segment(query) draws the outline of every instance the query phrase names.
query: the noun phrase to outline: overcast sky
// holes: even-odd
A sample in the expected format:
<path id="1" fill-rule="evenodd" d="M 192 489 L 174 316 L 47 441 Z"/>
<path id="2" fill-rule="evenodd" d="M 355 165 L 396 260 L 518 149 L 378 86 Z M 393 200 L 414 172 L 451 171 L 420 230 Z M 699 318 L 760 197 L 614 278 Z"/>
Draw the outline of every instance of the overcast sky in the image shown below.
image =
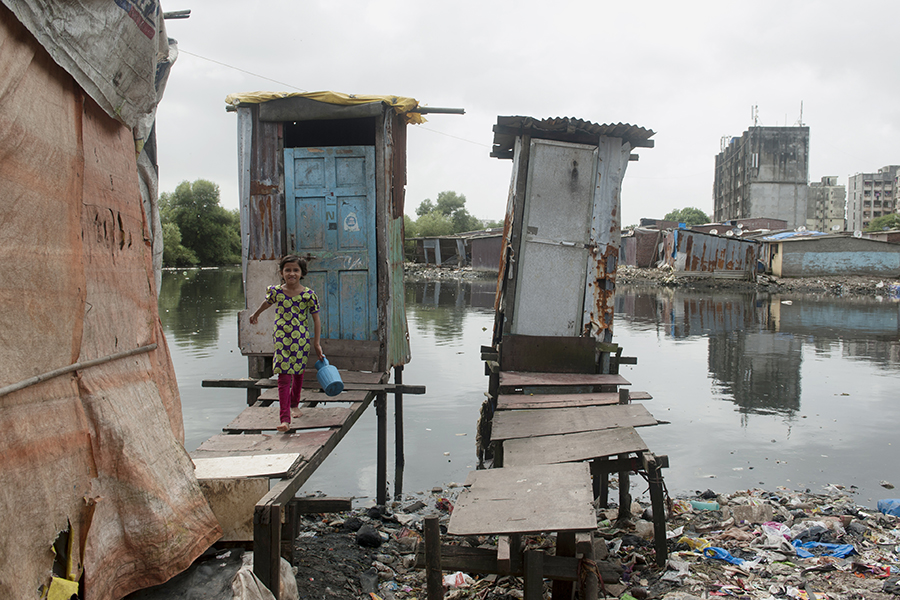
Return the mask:
<path id="1" fill-rule="evenodd" d="M 225 111 L 224 97 L 230 93 L 253 91 L 322 91 L 409 96 L 428 106 L 465 108 L 466 115 L 429 115 L 427 124 L 409 127 L 407 213 L 412 215 L 420 202 L 448 189 L 466 195 L 468 212 L 482 219 L 500 220 L 505 207 L 512 162 L 489 157 L 496 116 L 571 117 L 602 123 L 630 123 L 654 130 L 655 149 L 637 149 L 641 160 L 629 163 L 622 188 L 623 225 L 637 223 L 642 216 L 659 218 L 674 208 L 696 206 L 711 215 L 714 162 L 722 136 L 738 136 L 752 124 L 751 107 L 757 106 L 760 126 L 796 125 L 801 118 L 810 128 L 810 180 L 835 174 L 846 185 L 848 175 L 900 163 L 900 50 L 900 1 L 682 1 L 492 1 L 425 2 L 314 0 L 183 0 L 181 5 L 168 1 L 162 10 L 193 9 L 189 20 L 166 21 L 169 36 L 178 40 L 180 52 L 157 116 L 161 191 L 172 191 L 181 180 L 208 179 L 220 185 L 224 207 L 238 207 L 236 115 Z"/>

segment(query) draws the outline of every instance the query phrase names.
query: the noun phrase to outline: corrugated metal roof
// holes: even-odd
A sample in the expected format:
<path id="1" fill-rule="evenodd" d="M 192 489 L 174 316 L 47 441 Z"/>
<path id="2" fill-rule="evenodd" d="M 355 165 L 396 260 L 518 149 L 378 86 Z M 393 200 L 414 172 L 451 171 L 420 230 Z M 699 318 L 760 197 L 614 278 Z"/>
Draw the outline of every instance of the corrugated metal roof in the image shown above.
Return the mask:
<path id="1" fill-rule="evenodd" d="M 494 131 L 492 157 L 512 159 L 515 137 L 526 135 L 535 138 L 596 145 L 601 136 L 621 138 L 635 147 L 654 147 L 654 141 L 649 139 L 656 132 L 638 126 L 625 123 L 607 124 L 599 124 L 575 118 L 565 117 L 548 118 L 542 120 L 524 116 L 499 116 Z"/>

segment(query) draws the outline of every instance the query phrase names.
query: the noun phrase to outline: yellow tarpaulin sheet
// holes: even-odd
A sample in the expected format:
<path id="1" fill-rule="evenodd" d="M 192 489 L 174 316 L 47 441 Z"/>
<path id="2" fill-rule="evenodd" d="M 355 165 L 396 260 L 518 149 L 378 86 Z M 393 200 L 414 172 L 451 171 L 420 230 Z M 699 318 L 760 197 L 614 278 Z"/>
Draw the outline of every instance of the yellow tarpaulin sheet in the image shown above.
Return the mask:
<path id="1" fill-rule="evenodd" d="M 359 95 L 328 91 L 312 92 L 270 92 L 259 91 L 231 94 L 225 98 L 226 105 L 237 106 L 242 103 L 247 104 L 257 104 L 279 99 L 293 97 L 302 97 L 331 104 L 346 105 L 367 104 L 375 102 L 382 102 L 392 107 L 396 113 L 405 117 L 407 123 L 423 124 L 427 121 L 420 113 L 410 112 L 418 107 L 419 103 L 413 98 L 383 95 Z"/>

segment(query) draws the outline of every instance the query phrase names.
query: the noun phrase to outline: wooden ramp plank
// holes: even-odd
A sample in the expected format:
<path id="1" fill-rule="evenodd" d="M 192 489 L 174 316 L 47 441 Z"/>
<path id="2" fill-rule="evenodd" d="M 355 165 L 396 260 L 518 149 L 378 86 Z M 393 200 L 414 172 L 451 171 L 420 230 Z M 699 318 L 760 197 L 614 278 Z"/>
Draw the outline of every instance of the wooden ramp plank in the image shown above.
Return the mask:
<path id="1" fill-rule="evenodd" d="M 339 370 L 342 381 L 346 384 L 377 384 L 382 383 L 388 379 L 387 373 L 359 371 L 347 371 Z M 316 376 L 316 369 L 310 367 L 305 370 L 304 374 L 303 389 L 321 389 Z M 277 388 L 277 377 L 257 380 L 257 383 L 260 387 Z"/>
<path id="2" fill-rule="evenodd" d="M 504 468 L 538 464 L 581 461 L 627 453 L 648 451 L 647 445 L 632 426 L 605 430 L 507 440 L 503 445 L 503 458 Z"/>
<path id="3" fill-rule="evenodd" d="M 616 392 L 598 392 L 582 394 L 503 394 L 498 396 L 497 410 L 535 409 L 546 408 L 559 408 L 585 406 L 598 406 L 618 404 L 620 395 Z M 653 398 L 645 392 L 630 392 L 629 400 L 648 400 Z"/>
<path id="4" fill-rule="evenodd" d="M 448 533 L 455 535 L 486 535 L 520 533 L 579 531 L 590 531 L 598 526 L 593 506 L 590 475 L 587 463 L 567 463 L 551 465 L 536 465 L 523 468 L 509 468 L 482 470 L 471 472 L 466 482 L 467 488 L 459 494 L 448 524 Z"/>
<path id="5" fill-rule="evenodd" d="M 264 454 L 218 457 L 194 458 L 195 474 L 198 480 L 205 479 L 227 479 L 257 477 L 282 477 L 288 475 L 302 459 L 301 455 L 296 453 L 284 453 L 280 454 Z"/>
<path id="6" fill-rule="evenodd" d="M 353 391 L 345 391 L 335 396 L 328 396 L 320 390 L 304 390 L 301 396 L 301 403 L 306 402 L 316 402 L 320 403 L 329 402 L 361 402 L 365 400 L 368 392 L 355 390 Z M 268 388 L 261 393 L 258 400 L 278 402 L 278 392 L 277 388 Z"/>
<path id="7" fill-rule="evenodd" d="M 563 373 L 544 373 L 530 372 L 500 371 L 500 387 L 507 387 L 567 386 L 624 385 L 632 385 L 625 378 L 618 374 Z"/>
<path id="8" fill-rule="evenodd" d="M 298 454 L 305 460 L 310 459 L 319 449 L 327 444 L 336 434 L 339 430 L 329 429 L 330 430 L 300 431 L 294 433 L 258 434 L 218 434 L 205 441 L 194 451 L 190 453 L 191 458 L 205 458 L 221 456 L 239 456 L 248 455 L 293 453 Z"/>
<path id="9" fill-rule="evenodd" d="M 250 406 L 245 409 L 231 422 L 222 429 L 227 432 L 251 432 L 275 430 L 279 423 L 279 405 L 263 406 Z M 340 427 L 344 424 L 353 412 L 352 408 L 338 407 L 324 407 L 304 408 L 300 407 L 300 417 L 292 418 L 290 430 Z"/>
<path id="10" fill-rule="evenodd" d="M 498 411 L 493 418 L 491 439 L 495 441 L 518 438 L 543 436 L 626 427 L 655 426 L 658 422 L 641 403 L 622 405 L 528 410 Z"/>

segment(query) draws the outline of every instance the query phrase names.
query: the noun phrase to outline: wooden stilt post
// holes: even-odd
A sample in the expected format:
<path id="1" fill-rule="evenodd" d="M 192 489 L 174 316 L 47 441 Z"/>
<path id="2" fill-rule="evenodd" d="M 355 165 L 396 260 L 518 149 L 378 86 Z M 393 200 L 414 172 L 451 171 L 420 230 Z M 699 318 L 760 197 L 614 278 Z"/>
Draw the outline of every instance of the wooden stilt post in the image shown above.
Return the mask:
<path id="1" fill-rule="evenodd" d="M 563 557 L 575 557 L 576 535 L 574 532 L 557 532 L 556 552 L 556 556 Z M 573 592 L 573 586 L 571 581 L 553 580 L 552 585 L 552 600 L 571 600 Z"/>
<path id="2" fill-rule="evenodd" d="M 404 443 L 403 406 L 403 393 L 398 391 L 394 393 L 395 399 L 394 405 L 395 421 L 395 476 L 394 497 L 398 499 L 402 496 L 402 489 L 403 473 L 405 465 Z M 403 375 L 403 365 L 394 366 L 394 382 L 397 386 L 402 385 Z"/>
<path id="3" fill-rule="evenodd" d="M 377 446 L 376 503 L 380 506 L 387 505 L 387 433 L 386 410 L 386 392 L 377 392 L 375 402 L 377 425 Z"/>
<path id="4" fill-rule="evenodd" d="M 540 550 L 526 550 L 524 556 L 524 600 L 543 600 L 543 563 L 544 553 Z"/>
<path id="5" fill-rule="evenodd" d="M 443 581 L 441 563 L 441 550 L 439 521 L 439 517 L 426 517 L 424 524 L 426 575 L 426 586 L 427 600 L 443 600 Z"/>
<path id="6" fill-rule="evenodd" d="M 661 568 L 665 567 L 667 559 L 666 526 L 666 510 L 663 496 L 661 468 L 656 456 L 648 452 L 643 454 L 644 466 L 648 478 L 654 528 L 654 541 L 657 565 Z"/>
<path id="7" fill-rule="evenodd" d="M 282 506 L 278 504 L 271 504 L 264 506 L 257 506 L 254 512 L 254 573 L 260 581 L 264 585 L 271 591 L 276 600 L 280 600 L 280 560 L 281 528 L 281 514 Z"/>
<path id="8" fill-rule="evenodd" d="M 631 517 L 630 475 L 630 471 L 626 470 L 619 471 L 619 503 L 617 520 L 625 520 Z M 628 454 L 620 454 L 618 457 L 620 461 L 628 461 Z"/>

